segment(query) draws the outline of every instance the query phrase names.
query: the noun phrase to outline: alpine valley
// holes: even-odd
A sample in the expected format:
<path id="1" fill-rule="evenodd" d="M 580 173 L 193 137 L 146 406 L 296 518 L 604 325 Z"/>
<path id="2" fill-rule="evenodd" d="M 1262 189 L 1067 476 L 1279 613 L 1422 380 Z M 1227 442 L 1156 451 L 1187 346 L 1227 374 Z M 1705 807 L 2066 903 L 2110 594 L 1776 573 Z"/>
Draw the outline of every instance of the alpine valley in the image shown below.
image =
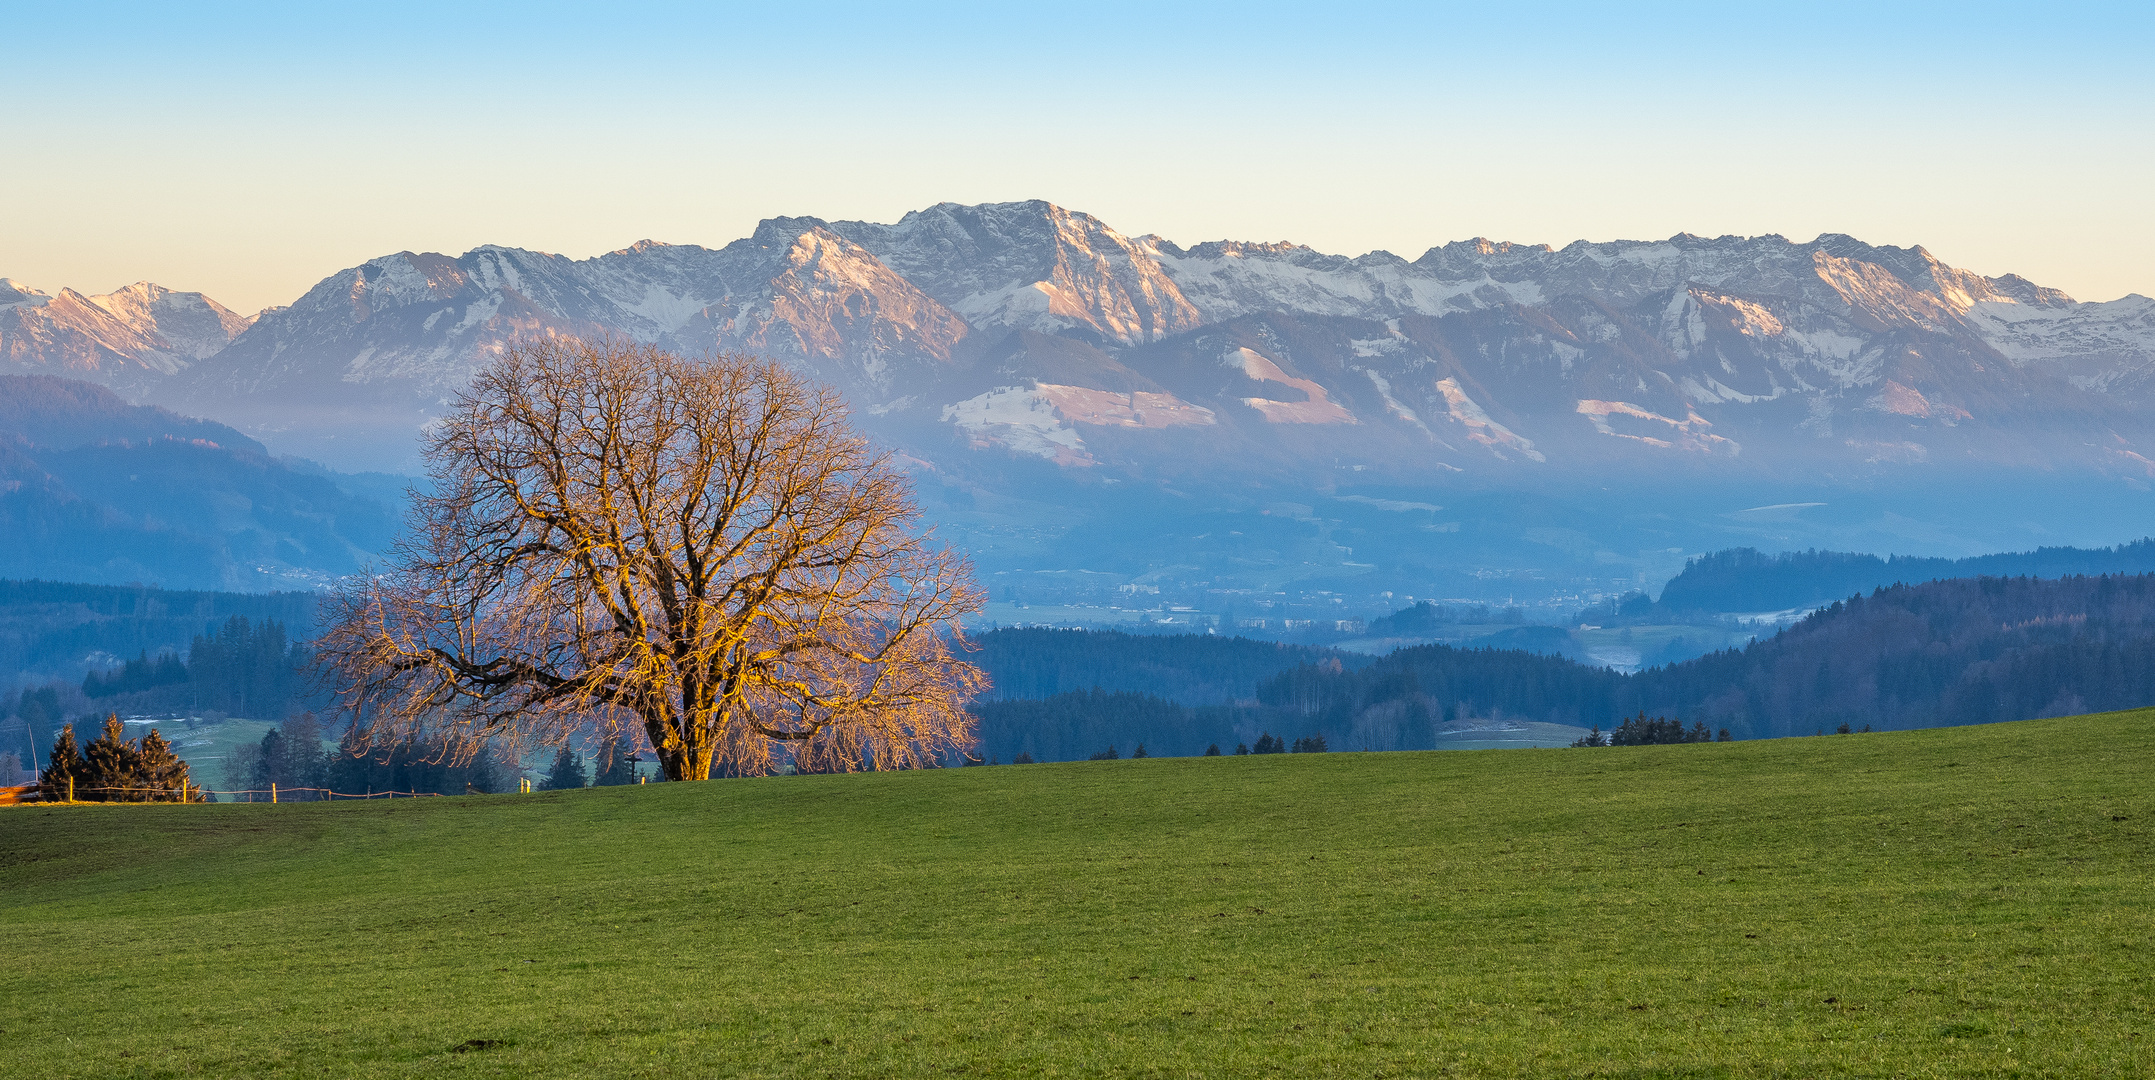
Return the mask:
<path id="1" fill-rule="evenodd" d="M 1121 234 L 1090 215 L 1035 201 L 915 210 L 893 224 L 776 217 L 724 248 L 644 242 L 588 260 L 489 245 L 458 256 L 397 252 L 327 277 L 292 304 L 246 319 L 205 298 L 145 284 L 94 298 L 0 280 L 0 370 L 100 382 L 132 401 L 227 424 L 275 450 L 347 470 L 415 471 L 421 431 L 475 369 L 508 342 L 549 335 L 613 335 L 689 353 L 752 352 L 781 358 L 845 391 L 862 423 L 909 464 L 940 534 L 971 549 L 1006 619 L 1022 604 L 1219 613 L 1305 601 L 1377 610 L 1405 595 L 1571 602 L 1664 580 L 1704 548 L 1808 546 L 1943 555 L 2137 538 L 2155 506 L 2155 299 L 2083 302 L 2015 276 L 1987 277 L 1947 266 L 1922 248 L 1879 247 L 1831 233 L 1802 244 L 1775 235 L 1531 246 L 1469 239 L 1408 259 L 1380 251 L 1349 259 L 1286 243 L 1176 243 Z"/>

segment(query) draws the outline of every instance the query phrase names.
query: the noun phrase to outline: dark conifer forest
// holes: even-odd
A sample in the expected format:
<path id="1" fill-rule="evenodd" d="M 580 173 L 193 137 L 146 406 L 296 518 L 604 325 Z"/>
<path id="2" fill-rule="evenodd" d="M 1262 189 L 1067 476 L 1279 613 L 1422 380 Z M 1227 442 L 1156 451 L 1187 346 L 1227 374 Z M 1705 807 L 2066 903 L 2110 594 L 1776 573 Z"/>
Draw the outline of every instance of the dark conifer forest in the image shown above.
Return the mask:
<path id="1" fill-rule="evenodd" d="M 1046 698 L 1067 692 L 1099 689 L 1131 691 L 1193 705 L 1225 704 L 1250 699 L 1259 681 L 1295 667 L 1337 657 L 1350 664 L 1367 663 L 1372 658 L 1338 654 L 1329 649 L 1212 635 L 1151 635 L 1040 628 L 996 630 L 973 638 L 980 649 L 967 659 L 991 673 L 994 683 L 989 696 L 1001 700 Z"/>
<path id="2" fill-rule="evenodd" d="M 1877 555 L 1815 550 L 1768 555 L 1751 548 L 1735 548 L 1693 558 L 1652 603 L 1637 596 L 1638 610 L 1616 613 L 1622 615 L 1779 611 L 1820 605 L 1858 593 L 1892 585 L 1981 576 L 2055 578 L 2071 576 L 2128 575 L 2155 572 L 2155 537 L 2109 548 L 2090 549 L 2057 547 L 1956 559 Z"/>

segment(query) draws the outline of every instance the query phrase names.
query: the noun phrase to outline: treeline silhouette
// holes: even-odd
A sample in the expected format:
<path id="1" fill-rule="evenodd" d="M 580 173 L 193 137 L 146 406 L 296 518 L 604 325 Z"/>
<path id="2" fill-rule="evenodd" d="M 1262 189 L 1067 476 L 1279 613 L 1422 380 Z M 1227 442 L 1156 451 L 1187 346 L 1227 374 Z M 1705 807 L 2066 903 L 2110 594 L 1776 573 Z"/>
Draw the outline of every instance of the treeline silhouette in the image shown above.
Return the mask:
<path id="1" fill-rule="evenodd" d="M 133 694 L 136 706 L 206 710 L 241 716 L 281 716 L 307 691 L 309 649 L 288 640 L 283 624 L 273 619 L 256 622 L 235 614 L 213 632 L 193 637 L 184 660 L 171 652 L 152 657 L 143 652 L 117 669 L 86 674 L 80 689 L 92 701 Z"/>
<path id="2" fill-rule="evenodd" d="M 1969 578 L 1887 587 L 1831 605 L 1767 640 L 1626 677 L 1550 657 L 1426 646 L 1402 650 L 1358 670 L 1334 672 L 1312 664 L 1280 675 L 1260 688 L 1259 699 L 1312 719 L 1339 745 L 1412 748 L 1432 724 L 1457 713 L 1586 725 L 1644 710 L 1748 738 L 1815 734 L 1845 726 L 1894 729 L 1965 724 L 2135 707 L 2155 703 L 2155 574 L 2060 578 Z"/>
<path id="3" fill-rule="evenodd" d="M 1221 754 L 1221 745 L 1236 745 L 1235 753 L 1288 752 L 1291 743 L 1272 730 L 1306 732 L 1293 737 L 1292 752 L 1321 752 L 1328 749 L 1327 739 L 1304 718 L 1270 706 L 1255 704 L 1189 706 L 1148 694 L 1095 688 L 1040 699 L 977 702 L 971 710 L 978 721 L 979 745 L 974 754 L 983 762 L 1010 763 L 1115 759 L 1127 749 L 1130 756 L 1204 756 Z"/>
<path id="4" fill-rule="evenodd" d="M 1877 555 L 1813 550 L 1768 555 L 1751 548 L 1729 549 L 1693 558 L 1665 587 L 1657 601 L 1647 604 L 1643 595 L 1626 599 L 1638 609 L 1610 613 L 1619 617 L 1654 613 L 1664 618 L 1677 613 L 1764 612 L 1818 606 L 1840 598 L 1892 585 L 1984 576 L 2058 578 L 2073 576 L 2134 575 L 2155 572 L 2155 537 L 2107 548 L 2044 547 L 2028 552 L 1994 554 L 1958 559 Z"/>
<path id="5" fill-rule="evenodd" d="M 332 747 L 325 730 L 311 712 L 292 715 L 254 744 L 240 747 L 226 760 L 223 781 L 228 790 L 250 793 L 234 796 L 239 801 L 269 801 L 273 784 L 277 802 L 322 800 L 325 788 L 344 796 L 399 791 L 448 795 L 514 792 L 521 775 L 518 763 L 494 749 L 482 748 L 472 755 L 461 755 L 442 737 L 411 739 L 385 745 L 367 744 L 348 728 Z M 561 748 L 540 786 L 544 789 L 636 784 L 634 746 L 619 734 L 601 742 L 587 772 L 585 759 L 571 748 Z"/>
<path id="6" fill-rule="evenodd" d="M 183 650 L 193 637 L 211 633 L 234 615 L 256 622 L 277 621 L 296 639 L 312 634 L 318 594 L 289 592 L 257 594 L 171 590 L 142 586 L 109 586 L 38 580 L 0 580 L 0 671 L 43 678 L 80 679 L 84 657 L 100 653 L 121 657 Z"/>
<path id="7" fill-rule="evenodd" d="M 979 744 L 976 755 L 995 762 L 1085 760 L 1109 747 L 1133 748 L 1142 743 L 1151 756 L 1196 756 L 1209 744 L 1232 738 L 1235 714 L 1237 706 L 1211 705 L 1189 706 L 1151 694 L 1095 687 L 1034 700 L 976 701 L 971 710 L 978 721 Z"/>
<path id="8" fill-rule="evenodd" d="M 1716 733 L 1709 731 L 1703 723 L 1696 722 L 1688 729 L 1679 721 L 1664 717 L 1648 718 L 1643 712 L 1635 717 L 1627 718 L 1612 731 L 1604 732 L 1596 724 L 1588 733 L 1571 743 L 1572 747 L 1671 745 L 1731 740 L 1730 732 L 1725 728 Z M 1845 726 L 1840 733 L 1848 733 Z"/>
<path id="9" fill-rule="evenodd" d="M 1030 628 L 996 630 L 974 636 L 978 651 L 967 658 L 985 670 L 992 680 L 991 699 L 1040 699 L 1097 688 L 1146 694 L 1190 705 L 1222 705 L 1251 699 L 1259 682 L 1299 665 L 1341 656 L 1330 649 L 1213 635 L 1135 635 L 1121 632 Z M 1366 657 L 1345 657 L 1348 663 L 1368 662 Z"/>

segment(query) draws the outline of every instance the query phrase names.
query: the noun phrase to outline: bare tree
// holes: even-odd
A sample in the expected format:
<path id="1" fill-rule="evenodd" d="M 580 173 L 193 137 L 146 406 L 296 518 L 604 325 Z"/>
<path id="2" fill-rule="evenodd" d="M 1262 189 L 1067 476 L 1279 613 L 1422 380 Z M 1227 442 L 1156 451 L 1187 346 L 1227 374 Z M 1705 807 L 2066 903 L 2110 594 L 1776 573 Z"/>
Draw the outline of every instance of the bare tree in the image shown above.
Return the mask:
<path id="1" fill-rule="evenodd" d="M 399 740 L 429 729 L 466 746 L 488 740 L 561 744 L 583 723 L 640 724 L 669 779 L 768 773 L 790 761 L 819 771 L 922 766 L 972 741 L 965 701 L 986 685 L 984 673 L 959 659 L 961 616 L 979 610 L 982 598 L 964 558 L 920 540 L 909 483 L 852 428 L 838 396 L 772 362 L 732 356 L 697 362 L 643 346 L 561 340 L 513 347 L 480 372 L 441 424 L 425 453 L 435 493 L 415 497 L 407 538 L 394 550 L 391 570 L 340 595 L 319 651 L 346 708 L 370 736 Z"/>

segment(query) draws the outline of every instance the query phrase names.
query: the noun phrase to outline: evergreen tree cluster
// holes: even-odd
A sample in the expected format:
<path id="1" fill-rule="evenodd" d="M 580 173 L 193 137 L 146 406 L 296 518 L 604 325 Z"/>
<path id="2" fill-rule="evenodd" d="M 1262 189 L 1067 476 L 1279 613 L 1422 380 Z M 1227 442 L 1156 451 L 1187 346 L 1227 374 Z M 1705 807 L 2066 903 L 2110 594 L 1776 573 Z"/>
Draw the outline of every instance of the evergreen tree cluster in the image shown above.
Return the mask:
<path id="1" fill-rule="evenodd" d="M 1036 761 L 1076 761 L 1090 759 L 1104 747 L 1146 745 L 1150 754 L 1161 756 L 1198 756 L 1207 744 L 1234 730 L 1255 710 L 1238 706 L 1188 706 L 1148 694 L 1095 688 L 1084 691 L 1060 694 L 1041 700 L 1010 700 L 975 702 L 970 708 L 978 723 L 979 755 L 1016 764 L 1021 756 Z"/>
<path id="2" fill-rule="evenodd" d="M 1664 745 L 1717 741 L 1715 735 L 1702 724 L 1696 722 L 1687 729 L 1681 721 L 1659 716 L 1650 719 L 1642 712 L 1635 717 L 1625 719 L 1613 731 L 1603 733 L 1597 724 L 1587 735 L 1571 743 L 1573 747 Z M 1729 732 L 1723 728 L 1719 734 L 1719 741 L 1729 741 Z"/>
<path id="3" fill-rule="evenodd" d="M 80 689 L 92 701 L 137 694 L 132 703 L 144 708 L 186 709 L 246 716 L 284 715 L 305 692 L 310 652 L 302 645 L 288 641 L 283 623 L 275 619 L 253 620 L 236 615 L 192 639 L 185 659 L 169 651 L 152 656 L 145 650 L 113 671 L 86 673 Z"/>
<path id="4" fill-rule="evenodd" d="M 632 744 L 622 734 L 616 733 L 601 740 L 597 754 L 588 761 L 572 747 L 564 746 L 559 749 L 546 775 L 539 784 L 540 790 L 570 790 L 593 786 L 617 786 L 637 783 L 636 758 Z"/>
<path id="5" fill-rule="evenodd" d="M 93 671 L 86 674 L 81 689 L 85 697 L 96 700 L 126 693 L 135 693 L 189 682 L 189 673 L 186 663 L 173 653 L 162 653 L 153 658 L 143 651 L 133 660 L 126 661 L 122 668 L 103 673 Z"/>
<path id="6" fill-rule="evenodd" d="M 184 654 L 191 638 L 218 627 L 235 614 L 257 622 L 276 620 L 294 637 L 310 635 L 319 595 L 312 593 L 236 593 L 170 590 L 141 586 L 100 586 L 56 581 L 0 580 L 0 671 L 56 676 L 62 672 L 78 672 L 82 657 L 97 653 L 119 656 Z M 67 674 L 65 682 L 76 683 L 80 674 Z"/>
<path id="7" fill-rule="evenodd" d="M 442 738 L 417 739 L 388 746 L 365 747 L 349 731 L 332 750 L 325 745 L 323 728 L 311 713 L 299 713 L 265 734 L 259 743 L 238 749 L 226 762 L 224 782 L 244 801 L 269 802 L 273 784 L 278 802 L 318 801 L 329 798 L 332 791 L 340 798 L 392 792 L 450 795 L 515 791 L 519 777 L 514 763 L 491 749 L 463 758 Z M 588 761 L 572 747 L 560 748 L 539 787 L 542 791 L 637 783 L 633 746 L 619 734 L 600 743 L 600 752 Z"/>
<path id="8" fill-rule="evenodd" d="M 278 801 L 315 801 L 328 797 L 323 790 L 331 786 L 331 769 L 337 756 L 325 748 L 322 727 L 311 713 L 299 713 L 267 732 L 258 744 L 237 748 L 225 763 L 225 784 L 231 789 L 249 794 L 234 796 L 242 801 L 269 801 L 273 785 Z"/>
<path id="9" fill-rule="evenodd" d="M 187 665 L 195 707 L 244 716 L 281 715 L 302 690 L 310 652 L 305 647 L 288 641 L 283 624 L 273 619 L 256 622 L 234 615 L 213 633 L 195 637 L 190 646 Z"/>
<path id="10" fill-rule="evenodd" d="M 383 746 L 364 746 L 354 732 L 347 731 L 328 765 L 325 776 L 328 786 L 340 797 L 388 792 L 448 795 L 500 793 L 515 791 L 520 780 L 514 764 L 487 747 L 467 754 L 439 734 Z"/>
<path id="11" fill-rule="evenodd" d="M 155 727 L 138 740 L 128 740 L 118 715 L 109 715 L 98 738 L 78 748 L 72 724 L 64 726 L 55 742 L 40 781 L 42 799 L 105 802 L 163 802 L 206 801 L 206 793 L 193 785 L 185 762 L 179 759 Z"/>

